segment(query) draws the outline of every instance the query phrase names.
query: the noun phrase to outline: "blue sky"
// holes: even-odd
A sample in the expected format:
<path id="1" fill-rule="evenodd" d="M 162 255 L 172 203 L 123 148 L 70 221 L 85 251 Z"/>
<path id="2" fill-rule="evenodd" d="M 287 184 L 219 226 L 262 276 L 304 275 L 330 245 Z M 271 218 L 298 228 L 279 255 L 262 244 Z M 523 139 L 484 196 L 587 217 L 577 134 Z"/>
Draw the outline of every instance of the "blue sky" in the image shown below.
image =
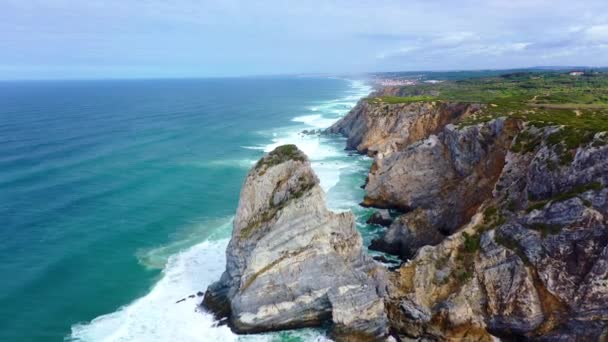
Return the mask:
<path id="1" fill-rule="evenodd" d="M 412 1 L 378 0 L 372 1 L 338 0 L 274 1 L 208 0 L 3 0 L 0 4 L 0 79 L 185 77 L 224 76 L 298 73 L 327 73 L 407 70 L 443 70 L 522 67 L 544 65 L 608 65 L 608 0 L 508 0 Z"/>

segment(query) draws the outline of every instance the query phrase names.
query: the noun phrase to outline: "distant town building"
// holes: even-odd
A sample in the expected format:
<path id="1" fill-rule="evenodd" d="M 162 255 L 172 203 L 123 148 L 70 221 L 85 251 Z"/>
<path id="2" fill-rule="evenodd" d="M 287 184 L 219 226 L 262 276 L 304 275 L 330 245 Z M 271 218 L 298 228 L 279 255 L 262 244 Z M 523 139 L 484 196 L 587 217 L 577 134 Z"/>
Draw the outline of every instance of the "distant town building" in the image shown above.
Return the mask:
<path id="1" fill-rule="evenodd" d="M 584 74 L 584 72 L 582 71 L 573 71 L 569 73 L 569 75 L 574 76 L 580 76 Z"/>

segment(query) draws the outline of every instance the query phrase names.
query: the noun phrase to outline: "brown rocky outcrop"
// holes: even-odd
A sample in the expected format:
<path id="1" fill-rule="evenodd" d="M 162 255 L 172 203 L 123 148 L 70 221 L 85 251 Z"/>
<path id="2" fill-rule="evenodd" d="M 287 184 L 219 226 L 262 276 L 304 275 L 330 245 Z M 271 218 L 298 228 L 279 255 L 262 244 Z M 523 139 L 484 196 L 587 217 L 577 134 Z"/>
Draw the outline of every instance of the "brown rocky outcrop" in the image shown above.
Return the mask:
<path id="1" fill-rule="evenodd" d="M 444 126 L 452 122 L 459 117 L 464 116 L 479 110 L 480 106 L 473 104 L 467 104 L 436 102 L 425 102 L 398 104 L 371 103 L 363 99 L 346 116 L 327 129 L 325 133 L 342 134 L 347 136 L 347 148 L 357 150 L 362 153 L 374 155 L 380 152 L 385 156 L 414 142 L 441 131 Z"/>
<path id="2" fill-rule="evenodd" d="M 394 152 L 386 158 L 377 158 L 369 174 L 364 205 L 387 208 L 398 208 L 404 211 L 409 211 L 393 224 L 385 235 L 374 243 L 373 247 L 392 252 L 397 248 L 401 257 L 410 258 L 422 245 L 435 244 L 468 222 L 482 202 L 491 197 L 492 191 L 504 165 L 505 157 L 514 135 L 519 131 L 515 120 L 498 119 L 489 123 L 460 127 L 451 124 L 444 127 L 440 133 L 414 143 L 400 151 Z"/>

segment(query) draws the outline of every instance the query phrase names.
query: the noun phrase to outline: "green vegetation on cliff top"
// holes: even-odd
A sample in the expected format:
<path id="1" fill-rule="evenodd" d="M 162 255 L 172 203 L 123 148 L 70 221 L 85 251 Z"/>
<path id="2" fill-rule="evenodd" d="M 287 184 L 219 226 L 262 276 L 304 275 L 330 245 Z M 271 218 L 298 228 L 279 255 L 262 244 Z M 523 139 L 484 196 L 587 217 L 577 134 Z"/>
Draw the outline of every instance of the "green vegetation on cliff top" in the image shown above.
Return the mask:
<path id="1" fill-rule="evenodd" d="M 505 116 L 521 119 L 537 127 L 550 126 L 564 126 L 550 140 L 551 144 L 563 143 L 568 150 L 592 141 L 594 133 L 608 131 L 608 72 L 588 72 L 581 75 L 572 75 L 568 73 L 546 72 L 519 72 L 492 77 L 467 79 L 430 84 L 426 83 L 401 87 L 395 92 L 400 96 L 383 96 L 366 99 L 369 104 L 387 103 L 391 104 L 402 103 L 440 101 L 475 103 L 486 104 L 485 108 L 461 121 L 459 125 L 464 126 L 489 121 L 496 117 Z M 523 144 L 523 139 L 516 149 L 524 152 L 534 147 L 535 143 Z"/>
<path id="2" fill-rule="evenodd" d="M 400 98 L 405 102 L 410 102 L 416 98 L 420 101 L 428 101 L 435 100 L 495 104 L 525 105 L 561 109 L 581 108 L 598 109 L 608 108 L 608 73 L 588 73 L 577 76 L 573 76 L 567 73 L 548 72 L 544 73 L 522 73 L 504 74 L 497 77 L 475 78 L 437 83 L 423 83 L 412 86 L 404 86 L 399 88 L 399 96 L 379 97 L 388 102 L 398 103 Z"/>
<path id="3" fill-rule="evenodd" d="M 296 145 L 290 144 L 286 144 L 288 145 L 283 145 L 276 148 L 267 155 L 262 158 L 256 163 L 255 170 L 258 170 L 264 167 L 266 168 L 280 164 L 289 160 L 300 161 L 304 162 L 308 158 L 298 149 Z"/>
<path id="4" fill-rule="evenodd" d="M 435 100 L 435 98 L 431 96 L 425 96 L 419 95 L 421 96 L 388 96 L 374 97 L 366 99 L 367 102 L 371 104 L 379 104 L 383 103 L 390 104 L 411 103 L 416 102 L 429 102 Z"/>

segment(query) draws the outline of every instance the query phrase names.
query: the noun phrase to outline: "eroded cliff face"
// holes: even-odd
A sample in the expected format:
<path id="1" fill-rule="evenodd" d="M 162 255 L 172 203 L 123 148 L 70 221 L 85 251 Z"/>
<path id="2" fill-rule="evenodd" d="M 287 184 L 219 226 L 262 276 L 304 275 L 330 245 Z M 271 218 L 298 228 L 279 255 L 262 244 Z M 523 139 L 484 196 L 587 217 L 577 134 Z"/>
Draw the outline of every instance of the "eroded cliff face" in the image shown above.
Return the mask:
<path id="1" fill-rule="evenodd" d="M 389 213 L 380 213 L 373 221 L 390 225 L 382 237 L 374 241 L 371 247 L 401 256 L 405 262 L 392 273 L 373 263 L 364 253 L 352 213 L 332 213 L 325 208 L 323 193 L 306 157 L 294 146 L 284 146 L 266 155 L 250 172 L 243 187 L 227 257 L 226 271 L 220 281 L 209 287 L 203 304 L 221 317 L 227 317 L 233 330 L 244 333 L 319 325 L 326 321 L 332 322 L 334 338 L 347 341 L 385 339 L 389 330 L 400 338 L 470 341 L 490 341 L 496 338 L 546 340 L 597 340 L 608 336 L 608 188 L 608 135 L 605 131 L 577 141 L 566 128 L 501 116 L 490 120 L 478 120 L 482 105 L 439 103 L 414 103 L 394 105 L 362 101 L 350 114 L 327 131 L 348 135 L 348 146 L 375 157 L 366 186 L 365 205 L 400 210 L 403 214 L 392 222 Z"/>
<path id="2" fill-rule="evenodd" d="M 261 159 L 249 173 L 243 186 L 234 224 L 232 238 L 227 249 L 227 261 L 226 270 L 220 281 L 210 286 L 204 298 L 203 305 L 220 317 L 227 317 L 232 330 L 241 333 L 259 332 L 319 325 L 325 322 L 332 322 L 332 332 L 337 340 L 378 340 L 389 333 L 383 297 L 385 293 L 385 271 L 363 253 L 361 237 L 356 229 L 352 213 L 333 213 L 326 209 L 323 192 L 306 156 L 293 145 L 286 145 L 278 148 Z"/>
<path id="3" fill-rule="evenodd" d="M 435 102 L 426 102 L 399 104 L 370 103 L 363 100 L 345 117 L 330 128 L 327 132 L 345 134 L 348 138 L 347 146 L 375 156 L 365 189 L 367 194 L 362 204 L 367 206 L 398 209 L 407 213 L 396 220 L 383 237 L 374 241 L 371 248 L 399 255 L 404 258 L 412 257 L 420 246 L 436 244 L 470 220 L 481 203 L 491 196 L 491 192 L 504 164 L 505 157 L 514 135 L 520 130 L 515 120 L 496 120 L 489 124 L 460 127 L 454 123 L 483 109 L 481 105 Z"/>
<path id="4" fill-rule="evenodd" d="M 491 198 L 487 199 L 469 224 L 437 245 L 422 247 L 412 260 L 403 265 L 395 276 L 394 287 L 389 290 L 389 318 L 398 330 L 409 336 L 419 337 L 429 335 L 442 338 L 465 338 L 469 340 L 484 340 L 490 338 L 489 333 L 496 336 L 543 339 L 597 339 L 606 333 L 608 296 L 605 277 L 608 271 L 606 259 L 608 243 L 605 218 L 607 190 L 603 186 L 608 169 L 604 158 L 608 148 L 589 145 L 578 148 L 571 164 L 562 165 L 546 151 L 557 149 L 541 138 L 532 152 L 518 153 L 508 152 L 505 165 Z M 545 192 L 540 196 L 536 190 L 553 181 L 563 184 L 558 192 Z M 543 138 L 550 128 L 536 132 Z M 542 178 L 537 174 L 544 169 Z"/>
<path id="5" fill-rule="evenodd" d="M 388 158 L 377 158 L 369 174 L 364 205 L 386 208 L 397 208 L 407 213 L 393 223 L 383 238 L 375 241 L 372 247 L 398 254 L 405 258 L 413 256 L 417 249 L 423 245 L 436 244 L 469 221 L 483 201 L 490 197 L 495 184 L 502 170 L 507 152 L 514 136 L 519 130 L 518 124 L 513 120 L 499 119 L 486 124 L 469 126 L 461 128 L 452 124 L 446 125 L 440 133 L 414 143 L 399 151 L 393 152 Z"/>
<path id="6" fill-rule="evenodd" d="M 414 142 L 398 143 L 404 136 L 402 132 L 381 138 L 392 143 L 387 145 L 378 144 L 375 135 L 367 135 L 368 129 L 345 130 L 343 122 L 330 131 L 353 134 L 357 146 L 380 146 L 375 153 L 375 162 L 370 171 L 365 204 L 383 208 L 398 208 L 406 213 L 395 220 L 373 247 L 400 255 L 408 261 L 391 275 L 385 303 L 391 327 L 401 337 L 482 341 L 497 337 L 551 340 L 595 340 L 608 335 L 608 236 L 606 224 L 608 205 L 608 151 L 606 133 L 598 133 L 591 139 L 573 148 L 559 137 L 564 128 L 515 119 L 499 118 L 486 122 L 461 124 L 459 120 L 466 112 L 436 131 L 436 125 L 426 130 L 429 134 Z M 370 120 L 371 116 L 363 112 L 347 120 Z M 389 128 L 371 124 L 376 131 L 392 132 Z M 358 127 L 358 123 L 350 122 L 347 127 Z M 408 131 L 407 125 L 401 127 L 400 131 Z"/>
<path id="7" fill-rule="evenodd" d="M 347 136 L 347 148 L 357 150 L 362 153 L 366 153 L 373 156 L 379 153 L 387 155 L 423 138 L 441 131 L 443 127 L 457 118 L 479 110 L 480 106 L 472 104 L 442 103 L 379 104 L 372 103 L 362 100 L 343 118 L 329 128 L 328 133 L 342 134 Z"/>

